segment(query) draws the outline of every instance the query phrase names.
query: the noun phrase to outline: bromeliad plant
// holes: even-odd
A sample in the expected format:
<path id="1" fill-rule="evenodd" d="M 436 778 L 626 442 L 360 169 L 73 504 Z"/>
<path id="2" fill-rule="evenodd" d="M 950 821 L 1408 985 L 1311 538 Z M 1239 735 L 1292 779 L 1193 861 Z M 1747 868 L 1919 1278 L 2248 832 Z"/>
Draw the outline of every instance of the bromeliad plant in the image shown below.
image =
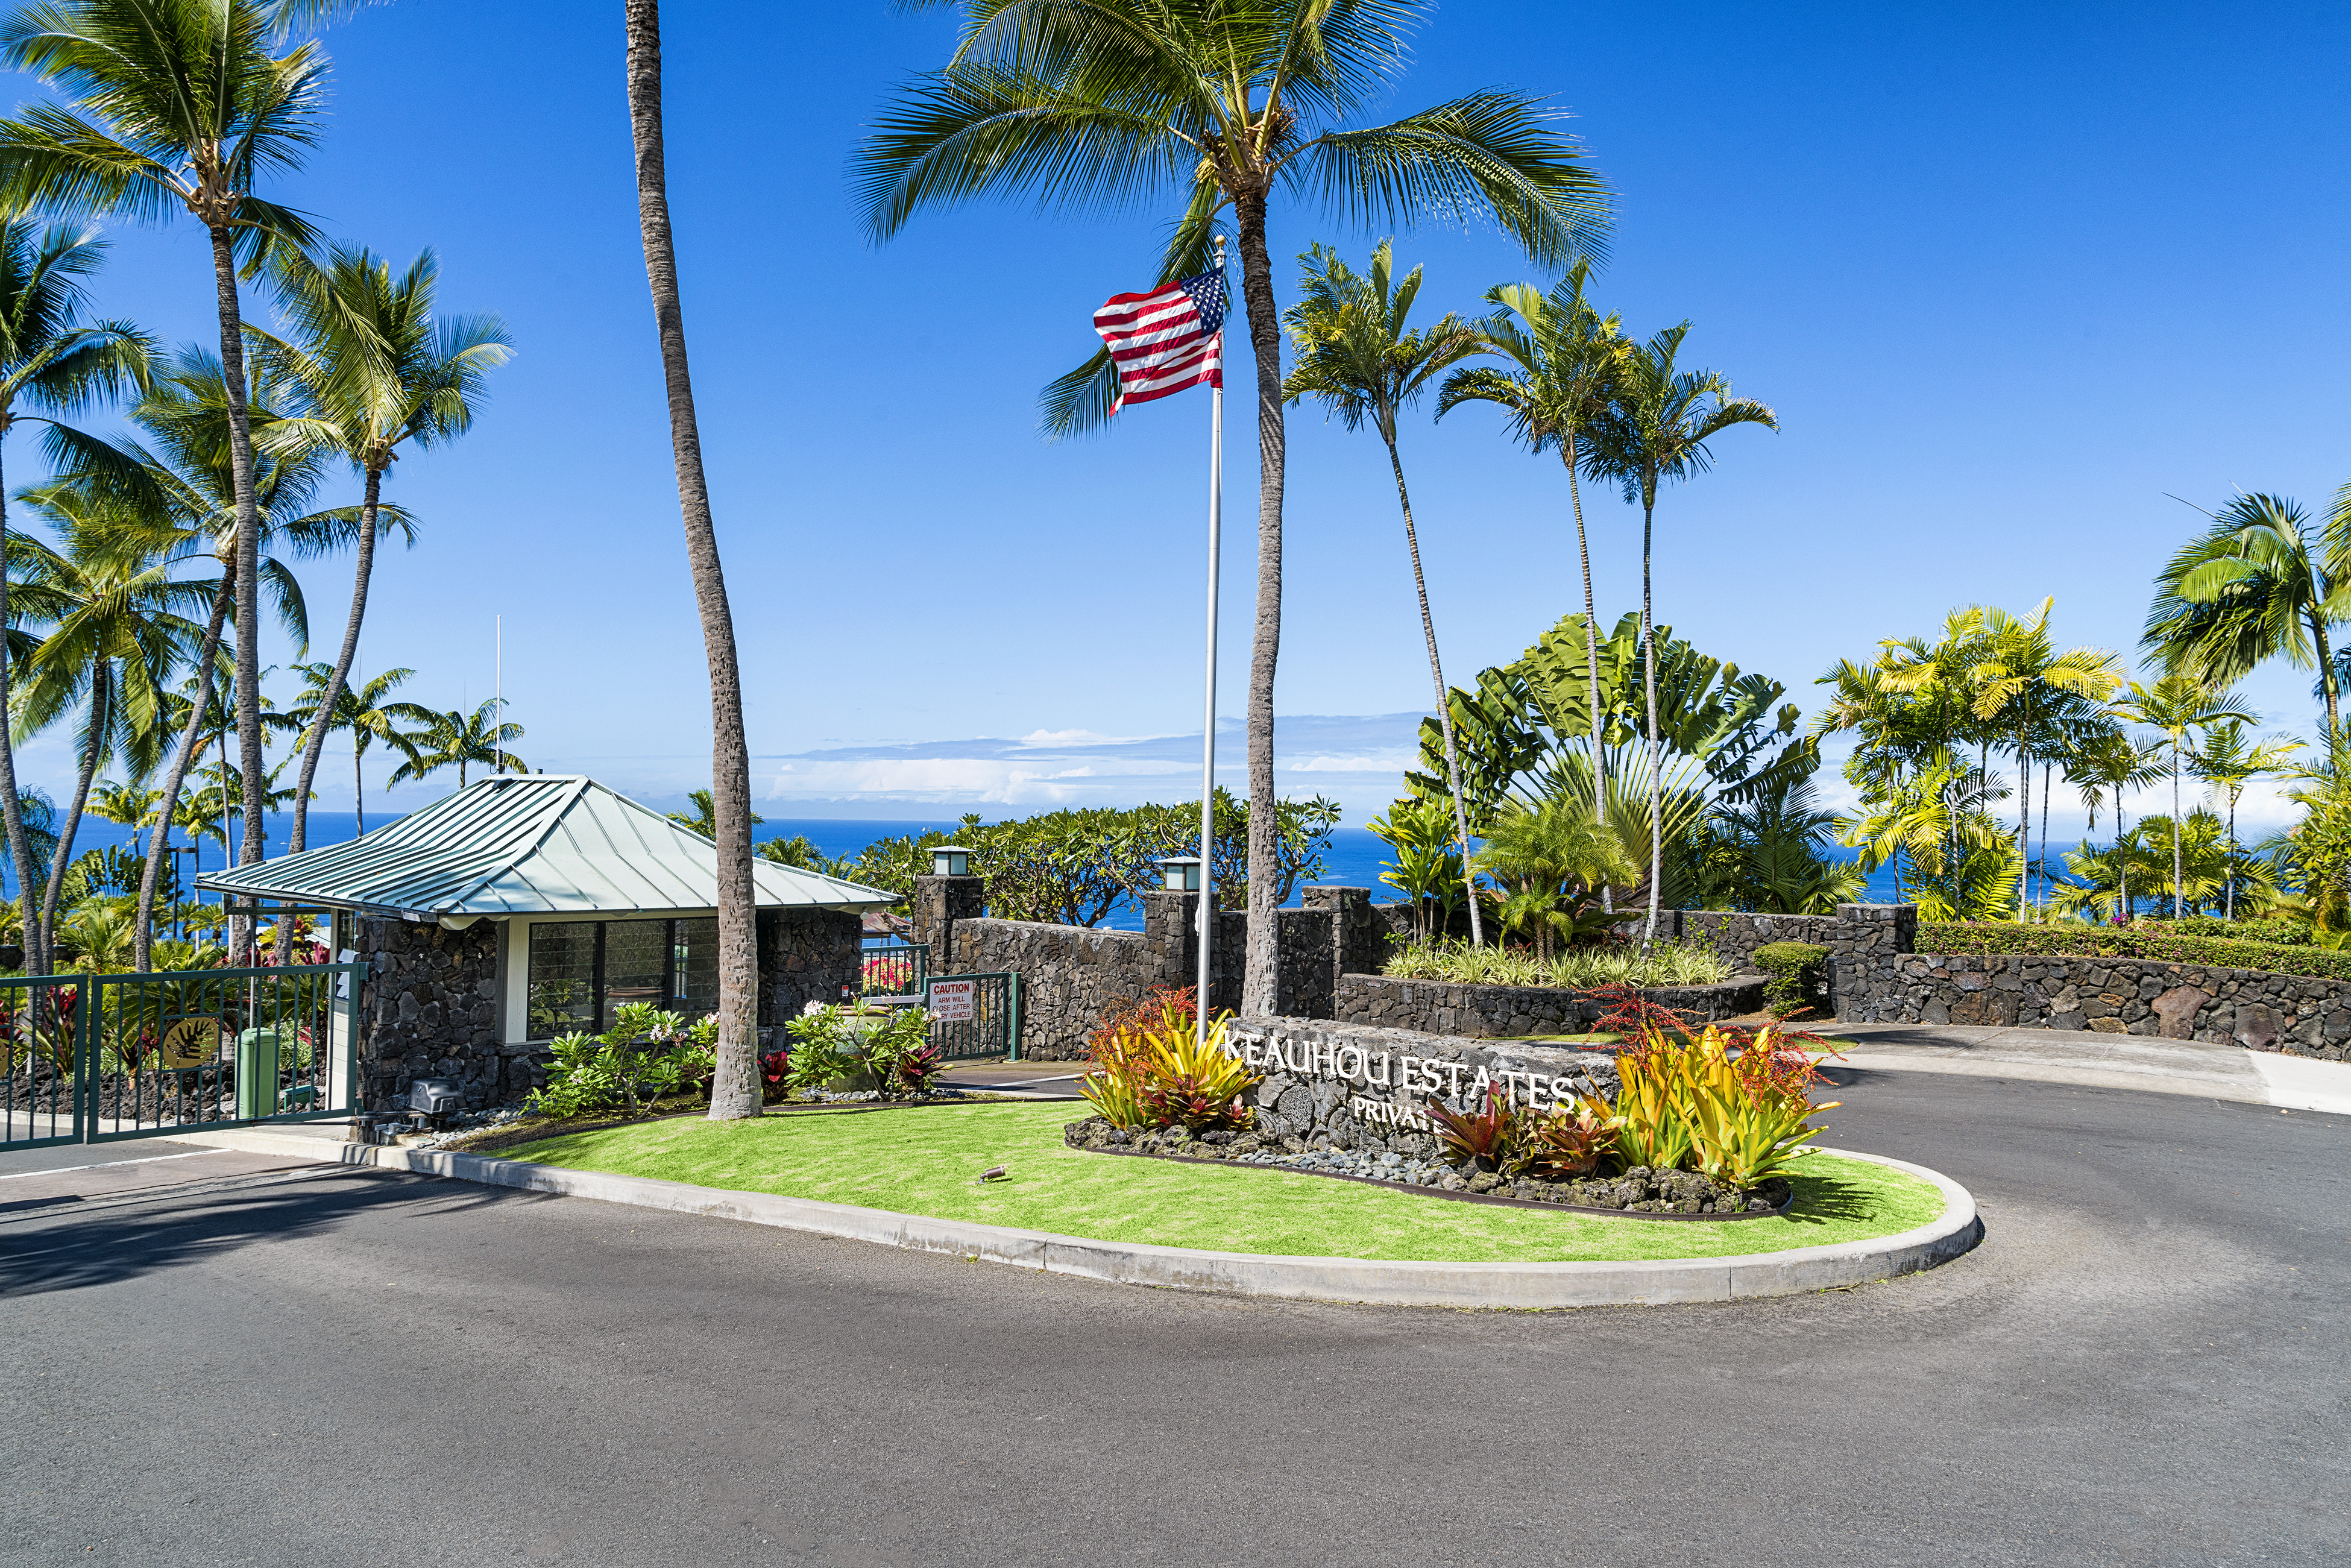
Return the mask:
<path id="1" fill-rule="evenodd" d="M 1768 1026 L 1751 1035 L 1710 1026 L 1696 1037 L 1648 1031 L 1618 1054 L 1620 1087 L 1615 1104 L 1617 1153 L 1627 1166 L 1691 1169 L 1742 1191 L 1785 1171 L 1811 1150 L 1803 1146 L 1820 1134 L 1811 1118 L 1840 1103 L 1814 1103 L 1810 1092 L 1818 1076 L 1816 1061 Z"/>
<path id="2" fill-rule="evenodd" d="M 1103 1118 L 1121 1129 L 1160 1128 L 1180 1124 L 1194 1132 L 1245 1128 L 1253 1117 L 1242 1099 L 1264 1076 L 1248 1068 L 1226 1045 L 1230 1014 L 1211 1019 L 1205 1040 L 1198 1035 L 1191 990 L 1154 989 L 1138 1005 L 1107 1019 L 1089 1046 L 1093 1066 L 1080 1081 L 1080 1091 Z"/>

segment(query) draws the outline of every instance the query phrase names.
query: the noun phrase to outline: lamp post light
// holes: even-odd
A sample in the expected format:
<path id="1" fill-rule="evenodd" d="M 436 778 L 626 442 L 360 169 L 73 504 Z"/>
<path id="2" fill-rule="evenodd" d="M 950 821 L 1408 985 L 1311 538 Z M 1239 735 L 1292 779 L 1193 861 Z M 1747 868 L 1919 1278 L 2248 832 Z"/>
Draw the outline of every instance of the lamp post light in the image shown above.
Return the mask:
<path id="1" fill-rule="evenodd" d="M 961 846 L 943 845 L 933 849 L 933 874 L 942 876 L 964 876 L 969 874 L 969 849 Z"/>
<path id="2" fill-rule="evenodd" d="M 1199 892 L 1201 885 L 1201 860 L 1197 857 L 1178 856 L 1162 859 L 1158 862 L 1163 870 L 1165 890 L 1174 892 Z"/>

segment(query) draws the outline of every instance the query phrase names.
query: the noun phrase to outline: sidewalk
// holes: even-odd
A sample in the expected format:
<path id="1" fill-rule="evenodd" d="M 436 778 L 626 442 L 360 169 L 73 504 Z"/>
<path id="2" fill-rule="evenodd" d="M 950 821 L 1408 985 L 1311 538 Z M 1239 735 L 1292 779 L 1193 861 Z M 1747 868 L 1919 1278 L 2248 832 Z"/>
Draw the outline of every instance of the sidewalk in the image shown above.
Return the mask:
<path id="1" fill-rule="evenodd" d="M 1856 1042 L 1832 1067 L 1996 1077 L 2213 1098 L 2239 1103 L 2351 1114 L 2351 1065 L 2189 1040 L 2012 1027 L 1897 1024 L 1843 1024 L 1831 1021 L 1821 1026 L 1823 1034 Z"/>

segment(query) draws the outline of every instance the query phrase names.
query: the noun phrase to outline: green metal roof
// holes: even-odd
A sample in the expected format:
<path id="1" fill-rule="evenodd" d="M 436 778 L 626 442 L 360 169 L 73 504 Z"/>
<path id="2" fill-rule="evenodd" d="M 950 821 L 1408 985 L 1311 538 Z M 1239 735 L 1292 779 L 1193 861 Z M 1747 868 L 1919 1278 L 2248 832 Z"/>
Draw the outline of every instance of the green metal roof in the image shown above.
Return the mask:
<path id="1" fill-rule="evenodd" d="M 708 909 L 716 904 L 716 850 L 711 841 L 583 776 L 494 775 L 356 840 L 232 870 L 202 873 L 195 885 L 217 893 L 429 916 L 482 916 Z M 889 906 L 897 895 L 817 873 L 755 860 L 754 875 L 759 907 L 801 907 L 859 912 Z"/>

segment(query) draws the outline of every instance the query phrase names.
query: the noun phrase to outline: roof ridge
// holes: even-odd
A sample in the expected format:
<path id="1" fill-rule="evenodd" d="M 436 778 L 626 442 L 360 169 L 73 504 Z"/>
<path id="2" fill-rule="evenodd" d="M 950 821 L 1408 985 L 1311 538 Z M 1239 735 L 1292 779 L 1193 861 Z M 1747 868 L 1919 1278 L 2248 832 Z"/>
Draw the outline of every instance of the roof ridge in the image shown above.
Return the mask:
<path id="1" fill-rule="evenodd" d="M 538 850 L 559 824 L 569 810 L 594 782 L 583 775 L 571 783 L 564 798 L 559 800 L 549 812 L 547 821 L 527 845 L 505 859 L 503 863 L 440 902 L 446 906 L 462 906 L 465 900 L 523 862 Z"/>

